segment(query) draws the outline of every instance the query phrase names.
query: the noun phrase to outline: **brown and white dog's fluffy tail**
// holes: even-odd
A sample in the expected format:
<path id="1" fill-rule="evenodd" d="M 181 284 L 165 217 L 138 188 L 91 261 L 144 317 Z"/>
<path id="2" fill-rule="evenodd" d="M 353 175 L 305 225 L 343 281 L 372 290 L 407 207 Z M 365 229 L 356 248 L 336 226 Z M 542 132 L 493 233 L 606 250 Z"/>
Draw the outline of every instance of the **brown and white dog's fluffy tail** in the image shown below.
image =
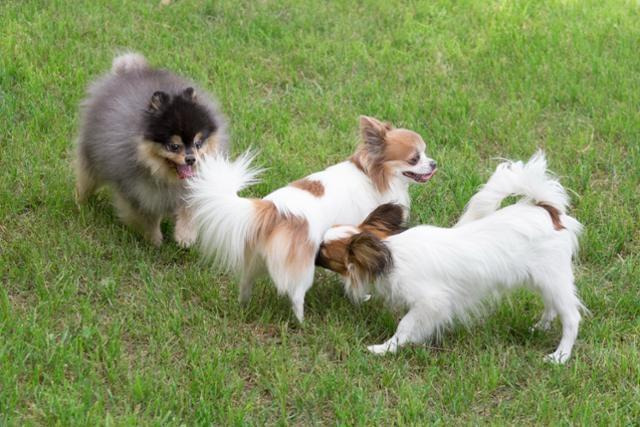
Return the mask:
<path id="1" fill-rule="evenodd" d="M 193 208 L 193 218 L 199 237 L 199 245 L 203 255 L 214 260 L 216 264 L 224 270 L 237 272 L 245 265 L 246 245 L 259 234 L 257 220 L 260 200 L 239 197 L 238 192 L 256 182 L 261 170 L 251 167 L 253 155 L 247 152 L 233 161 L 223 156 L 210 156 L 201 163 L 198 175 L 189 181 L 189 195 L 186 202 Z"/>

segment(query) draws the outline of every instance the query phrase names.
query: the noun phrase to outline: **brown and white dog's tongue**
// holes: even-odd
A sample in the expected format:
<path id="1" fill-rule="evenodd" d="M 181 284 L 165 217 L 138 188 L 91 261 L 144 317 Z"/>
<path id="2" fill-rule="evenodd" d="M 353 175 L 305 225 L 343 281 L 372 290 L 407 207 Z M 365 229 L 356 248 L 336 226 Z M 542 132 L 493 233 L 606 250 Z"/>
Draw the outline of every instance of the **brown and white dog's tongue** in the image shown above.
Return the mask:
<path id="1" fill-rule="evenodd" d="M 194 175 L 194 171 L 191 165 L 185 164 L 181 165 L 176 165 L 177 172 L 180 179 L 184 179 L 192 177 Z"/>

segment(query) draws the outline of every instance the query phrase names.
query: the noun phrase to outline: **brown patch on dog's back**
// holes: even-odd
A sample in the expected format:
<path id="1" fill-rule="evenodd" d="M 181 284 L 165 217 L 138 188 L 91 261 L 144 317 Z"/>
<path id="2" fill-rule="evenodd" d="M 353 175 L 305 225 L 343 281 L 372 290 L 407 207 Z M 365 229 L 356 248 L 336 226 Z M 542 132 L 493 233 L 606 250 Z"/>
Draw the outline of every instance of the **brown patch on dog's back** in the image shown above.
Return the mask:
<path id="1" fill-rule="evenodd" d="M 536 205 L 546 210 L 549 214 L 555 230 L 559 231 L 565 229 L 560 220 L 561 212 L 555 207 L 545 203 L 540 202 Z"/>
<path id="2" fill-rule="evenodd" d="M 292 182 L 290 186 L 306 191 L 310 193 L 316 197 L 323 197 L 325 189 L 323 185 L 320 181 L 314 180 L 310 180 L 305 178 Z"/>

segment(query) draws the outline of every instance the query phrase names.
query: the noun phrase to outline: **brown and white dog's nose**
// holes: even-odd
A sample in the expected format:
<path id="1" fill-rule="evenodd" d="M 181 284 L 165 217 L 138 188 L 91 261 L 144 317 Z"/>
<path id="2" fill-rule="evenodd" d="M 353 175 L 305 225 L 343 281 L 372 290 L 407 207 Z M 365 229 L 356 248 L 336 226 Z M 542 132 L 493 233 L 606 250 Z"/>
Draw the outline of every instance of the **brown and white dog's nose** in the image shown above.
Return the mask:
<path id="1" fill-rule="evenodd" d="M 196 159 L 194 155 L 187 155 L 185 158 L 185 162 L 189 165 L 193 165 L 196 161 Z"/>

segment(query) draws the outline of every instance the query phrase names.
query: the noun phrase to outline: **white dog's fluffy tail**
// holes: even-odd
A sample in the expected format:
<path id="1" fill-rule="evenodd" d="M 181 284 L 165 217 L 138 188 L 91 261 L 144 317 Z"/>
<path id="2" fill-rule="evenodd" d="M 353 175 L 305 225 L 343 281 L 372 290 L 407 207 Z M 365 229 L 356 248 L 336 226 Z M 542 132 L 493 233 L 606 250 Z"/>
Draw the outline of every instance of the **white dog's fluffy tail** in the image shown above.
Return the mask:
<path id="1" fill-rule="evenodd" d="M 247 241 L 253 234 L 255 215 L 255 208 L 252 199 L 238 197 L 237 192 L 255 183 L 261 170 L 250 166 L 254 156 L 251 152 L 246 152 L 233 162 L 222 156 L 211 156 L 200 162 L 198 174 L 189 183 L 189 195 L 187 201 L 193 212 L 193 220 L 199 235 L 199 244 L 202 254 L 214 260 L 220 268 L 237 272 L 243 266 Z"/>
<path id="2" fill-rule="evenodd" d="M 541 203 L 557 209 L 561 215 L 565 215 L 569 204 L 569 198 L 565 190 L 556 178 L 550 175 L 547 169 L 547 164 L 544 152 L 540 150 L 534 154 L 526 164 L 521 161 L 514 162 L 508 161 L 500 164 L 488 181 L 470 200 L 463 214 L 456 225 L 458 226 L 484 217 L 496 211 L 504 199 L 510 196 L 522 196 L 533 203 Z"/>
<path id="3" fill-rule="evenodd" d="M 132 52 L 128 52 L 118 56 L 113 59 L 111 71 L 115 74 L 124 74 L 126 73 L 143 71 L 149 67 L 148 63 L 144 56 L 138 53 Z"/>

